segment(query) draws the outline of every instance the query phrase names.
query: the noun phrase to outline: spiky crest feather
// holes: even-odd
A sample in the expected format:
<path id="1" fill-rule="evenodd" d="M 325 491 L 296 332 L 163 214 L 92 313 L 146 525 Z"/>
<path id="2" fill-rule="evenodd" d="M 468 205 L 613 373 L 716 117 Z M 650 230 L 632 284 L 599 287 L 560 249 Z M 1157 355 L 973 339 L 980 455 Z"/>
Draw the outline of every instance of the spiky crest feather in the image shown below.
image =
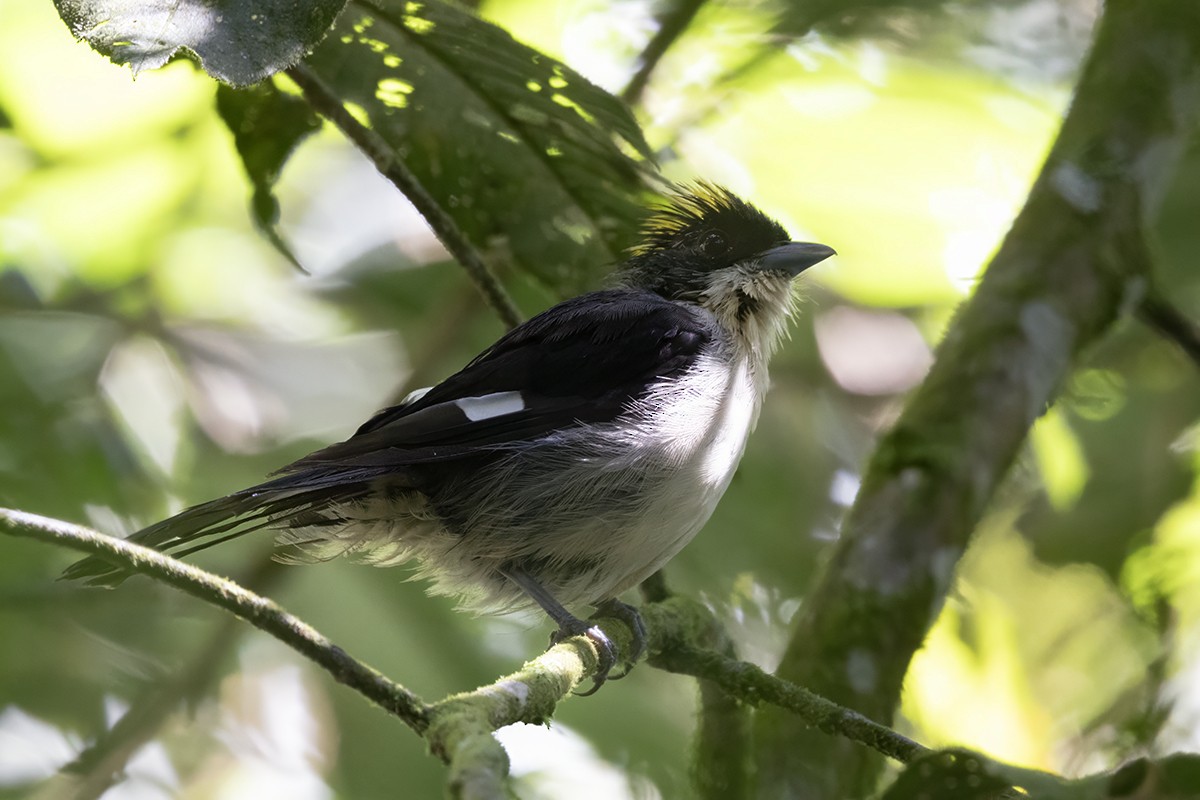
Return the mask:
<path id="1" fill-rule="evenodd" d="M 629 250 L 632 256 L 644 255 L 654 250 L 676 246 L 690 235 L 706 229 L 726 227 L 730 223 L 744 225 L 749 221 L 761 220 L 779 227 L 760 211 L 724 187 L 706 180 L 699 180 L 689 183 L 677 184 L 662 204 L 655 208 L 641 226 L 641 242 Z"/>

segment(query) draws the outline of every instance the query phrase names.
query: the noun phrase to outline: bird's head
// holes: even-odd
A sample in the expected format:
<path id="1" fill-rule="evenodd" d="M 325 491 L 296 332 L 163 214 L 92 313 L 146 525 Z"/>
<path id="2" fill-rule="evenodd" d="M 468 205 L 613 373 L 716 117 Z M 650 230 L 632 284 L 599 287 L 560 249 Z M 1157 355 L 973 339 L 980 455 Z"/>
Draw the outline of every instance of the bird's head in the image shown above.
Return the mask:
<path id="1" fill-rule="evenodd" d="M 792 280 L 803 271 L 836 253 L 833 249 L 823 244 L 792 242 L 781 224 L 724 188 L 704 181 L 679 188 L 643 225 L 641 243 L 634 248 L 622 271 L 623 283 L 656 292 L 669 300 L 694 303 L 711 311 L 726 328 L 756 348 L 768 351 L 774 345 L 793 306 Z"/>

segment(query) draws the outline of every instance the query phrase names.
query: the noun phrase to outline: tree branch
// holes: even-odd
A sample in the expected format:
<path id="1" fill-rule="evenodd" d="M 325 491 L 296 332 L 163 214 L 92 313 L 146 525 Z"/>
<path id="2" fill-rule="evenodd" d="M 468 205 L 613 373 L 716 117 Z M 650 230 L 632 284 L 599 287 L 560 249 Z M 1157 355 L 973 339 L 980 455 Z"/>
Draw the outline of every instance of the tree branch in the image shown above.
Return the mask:
<path id="1" fill-rule="evenodd" d="M 101 797 L 124 770 L 130 758 L 152 738 L 184 701 L 200 696 L 212 683 L 221 661 L 229 654 L 245 629 L 236 617 L 228 616 L 222 619 L 210 636 L 177 671 L 163 675 L 145 689 L 116 723 L 62 768 L 61 772 L 80 776 L 80 783 L 73 788 L 74 800 L 90 800 Z M 242 583 L 258 592 L 271 579 L 279 575 L 283 566 L 278 562 L 264 559 Z"/>
<path id="2" fill-rule="evenodd" d="M 403 721 L 417 733 L 423 734 L 428 727 L 430 707 L 413 693 L 351 657 L 306 623 L 290 614 L 273 602 L 255 594 L 230 581 L 145 547 L 105 535 L 85 527 L 25 512 L 0 508 L 0 529 L 12 535 L 60 544 L 69 548 L 107 559 L 133 572 L 149 576 L 202 600 L 225 609 L 271 635 L 322 667 L 338 681 L 354 689 Z"/>
<path id="3" fill-rule="evenodd" d="M 595 673 L 599 660 L 594 644 L 582 635 L 560 643 L 515 672 L 481 688 L 428 705 L 411 692 L 354 659 L 316 631 L 272 602 L 228 581 L 153 550 L 73 524 L 20 511 L 0 508 L 0 532 L 56 544 L 111 560 L 130 571 L 146 575 L 237 615 L 326 669 L 335 678 L 398 717 L 429 742 L 430 750 L 450 766 L 449 785 L 453 796 L 469 799 L 501 797 L 508 768 L 507 757 L 490 733 L 512 723 L 546 724 L 569 691 Z M 716 623 L 710 611 L 701 604 L 679 597 L 645 605 L 642 613 L 647 624 L 652 665 L 709 681 L 731 697 L 748 704 L 769 703 L 798 714 L 806 723 L 864 744 L 885 755 L 906 762 L 926 750 L 921 745 L 806 690 L 769 675 L 758 667 L 694 645 L 710 636 Z M 622 620 L 602 618 L 605 631 L 623 651 L 632 646 L 632 633 Z"/>
<path id="4" fill-rule="evenodd" d="M 224 617 L 218 628 L 179 672 L 165 675 L 136 698 L 126 712 L 92 744 L 78 754 L 74 760 L 62 767 L 61 772 L 78 777 L 79 782 L 72 787 L 72 800 L 98 800 L 119 778 L 131 758 L 153 737 L 186 698 L 198 695 L 210 683 L 219 663 L 233 646 L 243 628 L 234 617 Z"/>
<path id="5" fill-rule="evenodd" d="M 1200 366 L 1200 326 L 1177 309 L 1164 298 L 1152 292 L 1142 302 L 1138 308 L 1138 316 L 1145 323 L 1166 338 L 1176 343 L 1185 354 Z"/>
<path id="6" fill-rule="evenodd" d="M 479 253 L 452 219 L 397 156 L 394 151 L 383 138 L 357 120 L 318 76 L 301 63 L 287 70 L 286 74 L 300 87 L 306 99 L 318 113 L 328 119 L 374 163 L 377 169 L 403 193 L 423 217 L 446 248 L 465 269 L 488 303 L 508 327 L 514 327 L 522 321 L 521 313 Z"/>
<path id="7" fill-rule="evenodd" d="M 448 784 L 451 796 L 468 800 L 508 797 L 505 782 L 509 766 L 507 756 L 492 734 L 496 729 L 519 722 L 540 725 L 548 724 L 558 703 L 578 684 L 594 673 L 599 661 L 594 645 L 586 637 L 580 636 L 562 642 L 526 664 L 518 671 L 471 692 L 451 696 L 435 704 L 430 710 L 430 724 L 426 735 L 431 751 L 449 765 Z M 631 641 L 629 631 L 622 625 L 606 627 L 606 633 L 616 634 L 619 645 L 627 647 Z"/>
<path id="8" fill-rule="evenodd" d="M 751 745 L 752 731 L 752 716 L 750 704 L 729 693 L 718 684 L 709 680 L 699 679 L 700 704 L 691 765 L 692 788 L 698 798 L 712 798 L 722 800 L 737 800 L 751 797 L 753 769 Z M 692 644 L 712 650 L 732 660 L 736 655 L 732 641 L 724 627 L 707 608 L 699 607 L 695 612 L 706 622 L 703 630 Z M 658 570 L 639 586 L 646 604 L 663 604 L 674 596 L 667 587 L 663 572 Z"/>
<path id="9" fill-rule="evenodd" d="M 841 706 L 802 687 L 767 673 L 755 665 L 728 657 L 714 651 L 699 649 L 693 644 L 703 630 L 712 625 L 712 612 L 696 601 L 676 597 L 669 600 L 643 607 L 642 614 L 650 632 L 649 663 L 662 669 L 711 681 L 731 696 L 754 705 L 765 703 L 793 713 L 797 722 L 870 748 L 875 752 L 904 763 L 928 751 L 924 746 L 848 708 Z"/>
<path id="10" fill-rule="evenodd" d="M 1200 103 L 1200 5 L 1156 0 L 1109 0 L 1068 116 L 1028 200 L 969 303 L 961 310 L 939 348 L 935 365 L 873 457 L 828 566 L 805 603 L 778 674 L 885 723 L 891 720 L 909 662 L 939 611 L 969 537 L 1034 422 L 1052 400 L 1081 349 L 1098 339 L 1149 283 L 1143 238 L 1146 213 L 1152 213 L 1196 124 Z M 856 797 L 872 789 L 879 761 L 838 741 L 812 735 L 796 718 L 769 709 L 759 715 L 758 735 L 761 791 L 772 796 Z"/>
<path id="11" fill-rule="evenodd" d="M 705 0 L 675 0 L 658 19 L 659 27 L 639 56 L 637 70 L 621 93 L 621 99 L 631 106 L 639 102 L 652 74 L 669 48 L 686 30 L 705 3 Z"/>

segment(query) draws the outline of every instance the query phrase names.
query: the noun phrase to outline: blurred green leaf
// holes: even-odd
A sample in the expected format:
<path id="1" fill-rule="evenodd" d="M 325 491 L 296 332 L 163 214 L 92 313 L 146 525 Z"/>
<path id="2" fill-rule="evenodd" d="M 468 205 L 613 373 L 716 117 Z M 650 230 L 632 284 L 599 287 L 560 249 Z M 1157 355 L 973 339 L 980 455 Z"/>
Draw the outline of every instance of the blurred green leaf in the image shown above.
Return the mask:
<path id="1" fill-rule="evenodd" d="M 277 230 L 280 210 L 273 188 L 288 158 L 300 142 L 320 128 L 321 122 L 305 101 L 298 97 L 281 92 L 269 81 L 244 89 L 235 89 L 223 85 L 218 89 L 216 101 L 217 110 L 233 134 L 236 147 L 253 186 L 252 209 L 255 224 L 281 253 L 299 268 L 300 264 Z"/>
<path id="2" fill-rule="evenodd" d="M 1053 407 L 1037 421 L 1031 432 L 1031 442 L 1046 493 L 1051 505 L 1057 510 L 1068 510 L 1074 506 L 1088 481 L 1090 470 L 1078 438 L 1063 414 Z"/>
<path id="3" fill-rule="evenodd" d="M 198 55 L 205 70 L 216 79 L 235 85 L 252 84 L 297 62 L 320 41 L 344 5 L 344 0 L 156 0 L 54 0 L 60 15 L 74 35 L 119 64 L 128 64 L 134 73 L 163 66 L 182 47 Z"/>
<path id="4" fill-rule="evenodd" d="M 563 64 L 513 40 L 507 32 L 444 2 L 356 2 L 339 20 L 334 32 L 306 62 L 358 120 L 382 137 L 473 243 L 500 263 L 509 262 L 569 294 L 589 285 L 631 244 L 642 210 L 637 195 L 644 187 L 644 161 L 651 153 L 634 118 L 622 103 Z"/>

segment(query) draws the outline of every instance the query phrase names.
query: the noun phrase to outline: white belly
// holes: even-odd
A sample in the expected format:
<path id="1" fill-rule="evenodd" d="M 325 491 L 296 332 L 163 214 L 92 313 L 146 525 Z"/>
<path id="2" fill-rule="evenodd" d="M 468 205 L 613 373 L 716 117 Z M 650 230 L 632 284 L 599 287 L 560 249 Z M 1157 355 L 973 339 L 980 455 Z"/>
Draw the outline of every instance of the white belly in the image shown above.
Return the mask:
<path id="1" fill-rule="evenodd" d="M 738 466 L 749 435 L 756 423 L 762 394 L 750 364 L 744 360 L 731 368 L 720 366 L 691 378 L 693 392 L 684 383 L 669 401 L 660 406 L 654 427 L 661 435 L 641 451 L 670 448 L 678 466 L 655 490 L 655 499 L 646 505 L 638 519 L 616 534 L 618 541 L 609 551 L 607 570 L 613 579 L 594 598 L 611 597 L 641 582 L 677 554 L 699 531 L 710 518 Z M 711 384 L 715 381 L 724 385 L 718 389 Z"/>

